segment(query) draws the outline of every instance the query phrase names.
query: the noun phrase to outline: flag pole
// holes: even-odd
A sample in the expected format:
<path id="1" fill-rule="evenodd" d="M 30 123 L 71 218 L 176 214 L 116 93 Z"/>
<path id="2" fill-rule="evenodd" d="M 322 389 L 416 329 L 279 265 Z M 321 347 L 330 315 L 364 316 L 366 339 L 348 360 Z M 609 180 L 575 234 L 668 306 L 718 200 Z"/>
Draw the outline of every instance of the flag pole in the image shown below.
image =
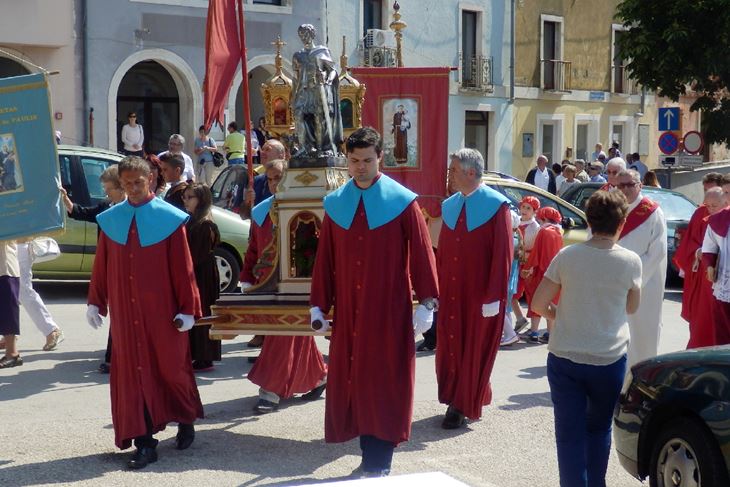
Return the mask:
<path id="1" fill-rule="evenodd" d="M 238 15 L 242 68 L 242 89 L 243 111 L 245 118 L 246 144 L 246 155 L 248 175 L 248 191 L 253 192 L 253 164 L 252 141 L 252 132 L 250 111 L 249 90 L 249 84 L 247 64 L 246 39 L 244 25 L 244 16 L 242 0 L 238 0 Z"/>

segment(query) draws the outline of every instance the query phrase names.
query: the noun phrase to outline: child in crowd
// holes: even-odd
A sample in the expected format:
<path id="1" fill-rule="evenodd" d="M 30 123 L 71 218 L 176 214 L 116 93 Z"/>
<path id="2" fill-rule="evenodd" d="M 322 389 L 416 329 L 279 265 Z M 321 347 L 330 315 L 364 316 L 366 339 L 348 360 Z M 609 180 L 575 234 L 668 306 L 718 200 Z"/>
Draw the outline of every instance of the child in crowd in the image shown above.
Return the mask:
<path id="1" fill-rule="evenodd" d="M 577 171 L 575 166 L 571 164 L 567 164 L 563 169 L 562 175 L 565 177 L 561 184 L 557 189 L 558 195 L 562 196 L 572 185 L 578 184 L 581 182 L 576 179 L 576 175 Z"/>
<path id="2" fill-rule="evenodd" d="M 561 222 L 562 218 L 559 211 L 551 207 L 543 207 L 535 214 L 540 225 L 540 229 L 535 239 L 534 246 L 526 263 L 521 273 L 521 277 L 525 279 L 525 291 L 529 307 L 528 311 L 531 327 L 528 337 L 530 341 L 535 343 L 539 342 L 548 343 L 549 335 L 552 330 L 554 320 L 546 318 L 547 330 L 541 337 L 538 332 L 541 316 L 534 311 L 532 305 L 532 299 L 537 288 L 542 280 L 544 274 L 552 260 L 563 246 Z M 557 305 L 557 296 L 555 300 Z"/>
<path id="3" fill-rule="evenodd" d="M 535 242 L 536 237 L 540 227 L 535 218 L 535 212 L 540 209 L 540 202 L 535 196 L 526 196 L 521 201 L 519 206 L 520 216 L 520 223 L 518 229 L 522 237 L 521 242 L 519 259 L 520 267 L 520 274 L 524 270 L 524 266 L 527 261 Z M 523 313 L 520 307 L 519 300 L 525 293 L 525 279 L 519 277 L 516 291 L 512 298 L 512 310 L 514 311 L 516 320 L 515 327 L 515 332 L 519 333 L 527 326 L 528 322 Z"/>

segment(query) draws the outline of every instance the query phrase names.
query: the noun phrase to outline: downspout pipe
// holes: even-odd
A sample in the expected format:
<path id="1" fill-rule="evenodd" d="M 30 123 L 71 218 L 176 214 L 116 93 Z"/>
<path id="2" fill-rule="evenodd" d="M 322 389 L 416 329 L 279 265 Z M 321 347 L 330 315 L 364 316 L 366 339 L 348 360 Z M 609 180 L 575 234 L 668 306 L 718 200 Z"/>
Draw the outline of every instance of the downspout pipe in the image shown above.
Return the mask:
<path id="1" fill-rule="evenodd" d="M 87 0 L 81 0 L 81 19 L 82 49 L 82 84 L 83 116 L 81 117 L 83 125 L 83 145 L 88 145 L 90 140 L 91 133 L 88 121 L 89 109 L 89 84 L 88 75 L 89 71 L 88 66 L 88 16 Z"/>
<path id="2" fill-rule="evenodd" d="M 515 14 L 516 0 L 511 0 L 510 15 L 510 96 L 509 100 L 512 104 L 515 99 Z"/>

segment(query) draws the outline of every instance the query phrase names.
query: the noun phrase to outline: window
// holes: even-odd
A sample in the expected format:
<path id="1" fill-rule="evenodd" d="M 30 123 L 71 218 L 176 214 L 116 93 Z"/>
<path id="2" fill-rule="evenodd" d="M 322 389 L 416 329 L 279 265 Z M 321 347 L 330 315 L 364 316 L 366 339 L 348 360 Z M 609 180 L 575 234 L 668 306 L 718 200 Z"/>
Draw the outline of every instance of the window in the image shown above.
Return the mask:
<path id="1" fill-rule="evenodd" d="M 557 29 L 557 22 L 545 22 L 543 26 L 543 59 L 545 64 L 544 75 L 544 89 L 555 89 L 555 62 L 558 58 L 556 37 Z"/>
<path id="2" fill-rule="evenodd" d="M 580 159 L 587 160 L 588 156 L 588 124 L 577 124 L 576 147 L 576 158 Z"/>
<path id="3" fill-rule="evenodd" d="M 82 157 L 80 158 L 84 176 L 88 190 L 90 200 L 92 205 L 98 204 L 105 200 L 107 196 L 104 190 L 100 177 L 104 171 L 113 161 L 99 159 L 88 157 Z"/>
<path id="4" fill-rule="evenodd" d="M 366 35 L 369 29 L 383 29 L 383 0 L 363 0 L 363 35 Z"/>
<path id="5" fill-rule="evenodd" d="M 541 15 L 541 35 L 540 39 L 541 73 L 541 87 L 546 90 L 566 91 L 570 89 L 570 63 L 563 60 L 563 18 L 550 15 Z"/>
<path id="6" fill-rule="evenodd" d="M 562 158 L 563 142 L 563 132 L 564 114 L 537 114 L 537 124 L 536 149 L 548 158 L 549 164 L 560 162 Z"/>
<path id="7" fill-rule="evenodd" d="M 462 61 L 462 83 L 468 84 L 477 73 L 473 73 L 474 61 L 477 55 L 477 12 L 464 10 L 462 13 L 462 37 L 461 41 Z"/>
<path id="8" fill-rule="evenodd" d="M 567 207 L 560 204 L 555 200 L 535 191 L 532 191 L 526 188 L 513 186 L 503 184 L 501 185 L 490 185 L 490 187 L 504 194 L 511 202 L 515 208 L 519 208 L 519 203 L 525 196 L 532 196 L 537 198 L 540 202 L 541 207 L 551 207 L 558 210 L 563 218 L 571 218 L 574 222 L 577 228 L 586 228 L 587 224 L 581 216 Z"/>
<path id="9" fill-rule="evenodd" d="M 488 170 L 488 149 L 489 145 L 488 136 L 488 112 L 480 111 L 465 111 L 465 147 L 479 150 L 484 159 L 485 166 L 485 170 Z"/>
<path id="10" fill-rule="evenodd" d="M 611 143 L 615 142 L 619 142 L 619 148 L 622 149 L 624 141 L 624 123 L 617 123 L 612 125 L 611 136 Z"/>

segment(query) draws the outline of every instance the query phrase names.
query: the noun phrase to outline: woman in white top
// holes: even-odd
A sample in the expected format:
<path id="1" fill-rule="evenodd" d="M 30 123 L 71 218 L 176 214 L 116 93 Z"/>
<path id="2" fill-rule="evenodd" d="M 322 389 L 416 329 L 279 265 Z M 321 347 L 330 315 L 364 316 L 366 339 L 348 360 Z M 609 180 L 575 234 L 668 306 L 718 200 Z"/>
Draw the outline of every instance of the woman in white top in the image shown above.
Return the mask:
<path id="1" fill-rule="evenodd" d="M 0 360 L 0 369 L 9 368 L 24 365 L 16 346 L 16 336 L 20 334 L 19 301 L 19 289 L 20 273 L 17 255 L 17 249 L 15 241 L 0 241 L 0 334 L 4 339 L 5 354 Z"/>
<path id="2" fill-rule="evenodd" d="M 611 428 L 613 412 L 625 376 L 629 333 L 627 314 L 633 314 L 639 306 L 641 283 L 641 261 L 637 254 L 616 244 L 629 211 L 626 199 L 620 192 L 597 191 L 587 202 L 586 215 L 592 234 L 591 240 L 564 248 L 555 256 L 533 298 L 533 307 L 539 314 L 555 321 L 548 348 L 547 373 L 553 402 L 560 481 L 562 486 L 605 486 L 605 476 L 611 444 Z M 551 303 L 559 293 L 560 299 L 557 307 Z"/>
<path id="3" fill-rule="evenodd" d="M 144 156 L 143 146 L 144 140 L 144 136 L 143 127 L 136 123 L 137 114 L 131 111 L 128 115 L 128 123 L 122 127 L 121 135 L 121 139 L 123 143 L 123 148 L 122 153 L 126 155 L 134 155 L 142 157 Z"/>

